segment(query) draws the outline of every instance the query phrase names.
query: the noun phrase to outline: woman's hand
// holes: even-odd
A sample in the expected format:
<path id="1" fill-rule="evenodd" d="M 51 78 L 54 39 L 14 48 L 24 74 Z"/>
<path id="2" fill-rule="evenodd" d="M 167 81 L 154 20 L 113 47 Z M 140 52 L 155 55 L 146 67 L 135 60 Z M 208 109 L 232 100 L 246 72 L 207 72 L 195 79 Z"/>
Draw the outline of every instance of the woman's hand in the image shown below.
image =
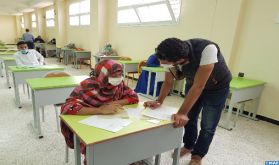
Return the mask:
<path id="1" fill-rule="evenodd" d="M 116 113 L 120 111 L 123 111 L 124 109 L 121 104 L 113 103 L 108 103 L 110 104 L 101 105 L 103 106 L 99 107 L 100 111 L 99 109 L 99 113 L 105 115 L 112 114 Z"/>
<path id="2" fill-rule="evenodd" d="M 157 101 L 147 101 L 145 102 L 144 103 L 144 107 L 148 107 L 152 109 L 155 109 L 159 107 L 160 105 L 161 107 L 161 103 Z"/>

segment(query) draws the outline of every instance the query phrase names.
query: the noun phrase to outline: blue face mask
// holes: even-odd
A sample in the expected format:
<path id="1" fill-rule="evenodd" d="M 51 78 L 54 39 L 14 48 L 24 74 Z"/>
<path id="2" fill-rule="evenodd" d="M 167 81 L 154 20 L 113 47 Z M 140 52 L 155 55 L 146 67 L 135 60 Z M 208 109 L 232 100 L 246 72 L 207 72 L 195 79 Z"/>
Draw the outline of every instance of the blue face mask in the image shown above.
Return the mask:
<path id="1" fill-rule="evenodd" d="M 28 52 L 28 50 L 26 49 L 22 50 L 21 51 L 22 54 L 27 54 Z"/>

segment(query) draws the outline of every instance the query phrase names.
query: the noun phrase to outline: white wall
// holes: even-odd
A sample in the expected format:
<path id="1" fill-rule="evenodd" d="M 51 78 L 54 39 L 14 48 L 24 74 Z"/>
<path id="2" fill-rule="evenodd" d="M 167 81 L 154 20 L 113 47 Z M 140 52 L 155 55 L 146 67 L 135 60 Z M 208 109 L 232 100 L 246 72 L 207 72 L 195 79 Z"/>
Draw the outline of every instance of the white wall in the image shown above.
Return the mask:
<path id="1" fill-rule="evenodd" d="M 14 16 L 1 16 L 0 14 L 0 23 L 1 21 L 0 30 L 0 40 L 6 43 L 15 43 L 15 39 L 17 38 L 17 30 L 16 17 Z"/>

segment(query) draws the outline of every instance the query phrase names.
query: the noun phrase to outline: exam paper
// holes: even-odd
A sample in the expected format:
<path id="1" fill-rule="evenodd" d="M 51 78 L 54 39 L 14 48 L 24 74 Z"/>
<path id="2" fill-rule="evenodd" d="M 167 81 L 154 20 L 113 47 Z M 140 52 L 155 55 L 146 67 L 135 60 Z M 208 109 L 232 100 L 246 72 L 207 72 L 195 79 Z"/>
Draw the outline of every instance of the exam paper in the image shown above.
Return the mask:
<path id="1" fill-rule="evenodd" d="M 142 111 L 144 110 L 144 107 L 138 107 L 136 108 L 125 108 L 125 111 L 129 114 L 127 115 L 131 118 L 141 119 L 142 115 Z"/>
<path id="2" fill-rule="evenodd" d="M 143 113 L 143 115 L 157 119 L 162 120 L 166 120 L 170 121 L 171 120 L 171 116 L 176 113 L 177 113 L 178 109 L 173 107 L 163 106 L 158 107 L 160 108 L 153 109 L 147 108 Z"/>
<path id="3" fill-rule="evenodd" d="M 112 132 L 117 132 L 130 124 L 132 121 L 128 119 L 114 118 L 104 118 L 101 116 L 97 115 L 86 118 L 78 122 L 80 123 L 91 126 L 106 130 Z"/>

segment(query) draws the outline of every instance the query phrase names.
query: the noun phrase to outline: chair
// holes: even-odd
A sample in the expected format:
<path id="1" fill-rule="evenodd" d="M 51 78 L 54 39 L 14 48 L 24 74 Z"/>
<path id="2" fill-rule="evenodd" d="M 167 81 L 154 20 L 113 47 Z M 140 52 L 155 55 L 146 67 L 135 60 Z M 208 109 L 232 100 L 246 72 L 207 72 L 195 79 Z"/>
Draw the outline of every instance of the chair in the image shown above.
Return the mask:
<path id="1" fill-rule="evenodd" d="M 139 76 L 142 70 L 142 67 L 145 66 L 146 66 L 147 60 L 142 60 L 144 61 L 140 61 L 138 65 L 138 74 Z"/>
<path id="2" fill-rule="evenodd" d="M 58 48 L 57 46 L 56 51 L 56 57 L 58 58 L 58 62 L 62 62 L 63 57 L 61 55 L 61 48 Z"/>
<path id="3" fill-rule="evenodd" d="M 45 51 L 46 57 L 49 57 L 50 56 L 49 51 L 54 51 L 56 54 L 56 45 L 45 44 Z"/>
<path id="4" fill-rule="evenodd" d="M 129 83 L 129 74 L 133 74 L 132 75 L 133 80 L 134 80 L 134 74 L 139 72 L 127 72 L 127 86 Z M 133 60 L 129 57 L 123 57 L 125 56 L 121 57 L 118 59 L 121 61 L 129 61 Z M 126 75 L 123 76 L 126 77 Z M 132 82 L 133 85 L 133 81 Z"/>
<path id="5" fill-rule="evenodd" d="M 56 71 L 54 72 L 50 72 L 43 77 L 64 77 L 71 76 L 68 73 L 60 71 Z M 59 118 L 58 111 L 57 107 L 61 105 L 62 104 L 56 104 L 54 105 L 56 117 L 57 127 L 57 131 L 60 132 L 60 127 Z M 65 150 L 65 162 L 68 163 L 68 159 L 69 149 L 66 143 Z M 44 112 L 43 113 L 44 115 Z"/>
<path id="6" fill-rule="evenodd" d="M 129 57 L 127 57 L 123 56 L 118 59 L 121 61 L 129 61 L 133 60 Z"/>
<path id="7" fill-rule="evenodd" d="M 85 60 L 89 60 L 89 65 L 91 68 L 91 52 L 89 51 L 75 51 L 74 54 L 74 64 L 77 69 L 78 69 L 77 62 L 79 62 L 80 66 L 80 70 L 81 68 L 82 62 L 83 64 Z"/>
<path id="8" fill-rule="evenodd" d="M 70 76 L 69 74 L 61 71 L 54 71 L 56 72 L 51 72 L 47 73 L 44 77 L 46 78 L 55 77 L 65 77 Z M 62 104 L 56 104 L 54 105 L 56 117 L 57 127 L 57 131 L 60 132 L 60 125 L 59 121 L 58 108 L 56 108 Z M 42 119 L 44 122 L 44 109 L 41 110 L 43 110 L 42 115 Z"/>

